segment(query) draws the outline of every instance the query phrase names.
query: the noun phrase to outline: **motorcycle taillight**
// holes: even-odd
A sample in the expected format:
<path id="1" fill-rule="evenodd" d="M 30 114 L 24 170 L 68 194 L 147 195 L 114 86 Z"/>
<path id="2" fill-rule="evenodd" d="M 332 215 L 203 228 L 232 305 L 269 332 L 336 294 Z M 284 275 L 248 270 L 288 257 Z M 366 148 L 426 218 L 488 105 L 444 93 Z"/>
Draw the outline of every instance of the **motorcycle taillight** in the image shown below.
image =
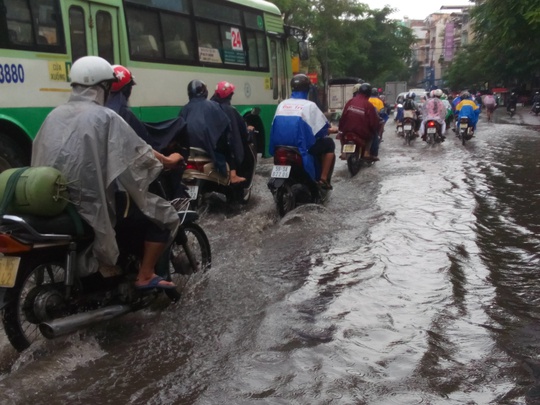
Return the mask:
<path id="1" fill-rule="evenodd" d="M 435 127 L 436 125 L 435 121 L 429 121 L 428 123 L 428 127 Z"/>
<path id="2" fill-rule="evenodd" d="M 188 160 L 185 170 L 194 170 L 205 173 L 204 172 L 204 167 L 207 162 L 203 162 L 195 161 Z"/>
<path id="3" fill-rule="evenodd" d="M 300 154 L 294 151 L 282 148 L 283 149 L 277 149 L 274 154 L 274 165 L 292 165 L 301 166 L 303 165 L 302 158 Z"/>
<path id="4" fill-rule="evenodd" d="M 0 253 L 7 254 L 12 254 L 24 252 L 31 250 L 32 247 L 30 245 L 26 245 L 21 243 L 10 236 L 5 234 L 0 234 Z"/>

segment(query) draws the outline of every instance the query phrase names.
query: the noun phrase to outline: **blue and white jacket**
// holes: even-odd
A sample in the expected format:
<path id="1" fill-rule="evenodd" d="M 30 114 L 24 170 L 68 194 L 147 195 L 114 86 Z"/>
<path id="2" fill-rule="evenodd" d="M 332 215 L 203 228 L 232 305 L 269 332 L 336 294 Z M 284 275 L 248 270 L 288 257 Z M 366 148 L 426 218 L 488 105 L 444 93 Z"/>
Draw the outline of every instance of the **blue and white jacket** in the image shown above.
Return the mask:
<path id="1" fill-rule="evenodd" d="M 302 155 L 304 168 L 311 177 L 316 180 L 316 172 L 314 158 L 308 151 L 310 147 L 314 144 L 317 138 L 322 138 L 328 134 L 329 122 L 316 104 L 307 99 L 307 93 L 303 92 L 293 92 L 290 98 L 283 101 L 278 105 L 271 129 L 269 150 L 270 154 L 274 154 L 275 147 L 280 145 L 297 147 Z"/>

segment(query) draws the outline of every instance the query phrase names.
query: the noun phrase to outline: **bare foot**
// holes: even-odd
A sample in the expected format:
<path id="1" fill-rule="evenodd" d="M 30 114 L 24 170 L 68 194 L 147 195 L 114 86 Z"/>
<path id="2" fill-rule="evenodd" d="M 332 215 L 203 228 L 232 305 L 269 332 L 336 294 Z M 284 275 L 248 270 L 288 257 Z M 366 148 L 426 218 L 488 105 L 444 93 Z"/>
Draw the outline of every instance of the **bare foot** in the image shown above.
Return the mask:
<path id="1" fill-rule="evenodd" d="M 230 178 L 230 182 L 231 184 L 235 184 L 240 183 L 246 181 L 246 178 L 238 176 L 231 176 Z"/>

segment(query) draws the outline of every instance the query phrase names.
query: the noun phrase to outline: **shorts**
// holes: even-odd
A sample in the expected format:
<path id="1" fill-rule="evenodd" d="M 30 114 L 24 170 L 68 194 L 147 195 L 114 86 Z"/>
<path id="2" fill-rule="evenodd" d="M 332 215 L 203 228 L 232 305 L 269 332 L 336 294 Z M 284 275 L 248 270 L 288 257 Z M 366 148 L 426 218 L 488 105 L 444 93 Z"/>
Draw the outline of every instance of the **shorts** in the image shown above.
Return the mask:
<path id="1" fill-rule="evenodd" d="M 324 137 L 322 138 L 317 138 L 316 142 L 310 147 L 308 151 L 311 155 L 316 156 L 320 156 L 324 154 L 330 153 L 334 153 L 335 149 L 335 144 L 332 138 L 328 137 Z"/>
<path id="2" fill-rule="evenodd" d="M 137 233 L 143 235 L 145 241 L 150 242 L 165 243 L 169 240 L 170 232 L 168 229 L 163 229 L 149 219 L 137 206 L 127 193 L 123 192 L 118 192 L 115 194 L 116 206 L 116 214 L 117 219 L 115 228 L 117 231 L 121 229 L 128 230 L 132 230 Z"/>

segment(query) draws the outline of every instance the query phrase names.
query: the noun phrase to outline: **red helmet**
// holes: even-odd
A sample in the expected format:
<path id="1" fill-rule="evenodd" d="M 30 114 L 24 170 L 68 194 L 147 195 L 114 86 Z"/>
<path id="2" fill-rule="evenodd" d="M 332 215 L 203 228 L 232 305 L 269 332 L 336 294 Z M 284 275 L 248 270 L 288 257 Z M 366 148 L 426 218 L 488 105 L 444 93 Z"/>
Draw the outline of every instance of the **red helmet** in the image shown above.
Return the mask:
<path id="1" fill-rule="evenodd" d="M 217 84 L 215 92 L 220 98 L 226 98 L 230 96 L 230 95 L 234 93 L 235 87 L 232 83 L 226 81 L 222 81 Z"/>
<path id="2" fill-rule="evenodd" d="M 117 77 L 118 81 L 113 83 L 111 90 L 113 92 L 118 92 L 127 85 L 131 83 L 134 85 L 136 84 L 133 76 L 129 70 L 123 66 L 119 65 L 114 65 L 112 66 Z"/>

